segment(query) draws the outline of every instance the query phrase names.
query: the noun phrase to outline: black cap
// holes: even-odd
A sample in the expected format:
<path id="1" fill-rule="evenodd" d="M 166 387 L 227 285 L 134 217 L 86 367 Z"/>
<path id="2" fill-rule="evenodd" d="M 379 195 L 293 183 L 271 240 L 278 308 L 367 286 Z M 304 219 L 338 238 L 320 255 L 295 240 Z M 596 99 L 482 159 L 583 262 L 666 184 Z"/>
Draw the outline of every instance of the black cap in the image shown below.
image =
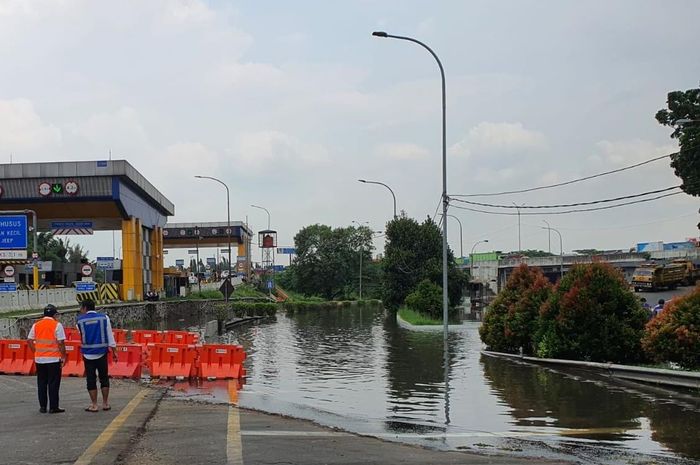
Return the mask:
<path id="1" fill-rule="evenodd" d="M 58 311 L 57 307 L 52 304 L 48 304 L 44 309 L 44 316 L 52 317 L 56 315 Z"/>

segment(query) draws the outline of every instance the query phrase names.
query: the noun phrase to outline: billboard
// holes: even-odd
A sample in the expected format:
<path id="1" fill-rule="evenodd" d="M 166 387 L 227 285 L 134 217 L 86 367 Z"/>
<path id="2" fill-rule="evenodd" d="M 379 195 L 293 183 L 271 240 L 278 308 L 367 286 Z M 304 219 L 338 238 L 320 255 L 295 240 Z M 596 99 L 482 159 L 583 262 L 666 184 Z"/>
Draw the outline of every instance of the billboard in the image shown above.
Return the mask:
<path id="1" fill-rule="evenodd" d="M 663 251 L 664 249 L 663 241 L 656 241 L 654 242 L 648 242 L 638 243 L 636 247 L 637 252 L 641 253 L 642 252 L 656 252 Z"/>

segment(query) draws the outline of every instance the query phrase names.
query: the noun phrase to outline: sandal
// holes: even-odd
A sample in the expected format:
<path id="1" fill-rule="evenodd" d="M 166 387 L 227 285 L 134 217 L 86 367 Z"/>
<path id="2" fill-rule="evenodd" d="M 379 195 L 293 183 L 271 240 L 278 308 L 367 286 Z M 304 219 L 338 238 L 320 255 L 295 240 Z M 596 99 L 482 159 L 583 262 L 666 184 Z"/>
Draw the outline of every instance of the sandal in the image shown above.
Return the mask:
<path id="1" fill-rule="evenodd" d="M 104 406 L 102 410 L 105 411 L 109 411 L 111 410 L 111 406 L 106 406 L 105 408 Z"/>
<path id="2" fill-rule="evenodd" d="M 96 408 L 93 409 L 91 406 L 84 409 L 86 410 L 84 411 L 92 413 L 96 413 L 100 410 Z"/>

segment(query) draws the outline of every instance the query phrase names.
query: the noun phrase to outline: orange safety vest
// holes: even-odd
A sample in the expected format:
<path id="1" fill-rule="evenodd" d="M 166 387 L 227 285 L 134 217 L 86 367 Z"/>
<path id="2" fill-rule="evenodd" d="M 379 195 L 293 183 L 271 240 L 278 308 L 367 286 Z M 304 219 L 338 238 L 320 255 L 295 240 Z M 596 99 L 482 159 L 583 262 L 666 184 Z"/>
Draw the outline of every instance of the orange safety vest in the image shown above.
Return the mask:
<path id="1" fill-rule="evenodd" d="M 56 328 L 59 322 L 52 318 L 45 318 L 35 323 L 35 339 L 34 343 L 35 347 L 35 357 L 55 357 L 60 358 L 61 354 L 59 350 L 59 345 L 55 335 Z"/>

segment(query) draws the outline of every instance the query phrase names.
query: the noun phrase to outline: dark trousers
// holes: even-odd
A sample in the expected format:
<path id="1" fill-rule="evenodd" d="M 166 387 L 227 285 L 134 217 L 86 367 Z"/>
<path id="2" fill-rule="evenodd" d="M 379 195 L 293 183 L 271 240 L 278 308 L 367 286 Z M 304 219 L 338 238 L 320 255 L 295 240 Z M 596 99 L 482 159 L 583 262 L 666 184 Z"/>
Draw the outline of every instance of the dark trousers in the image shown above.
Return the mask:
<path id="1" fill-rule="evenodd" d="M 92 360 L 83 357 L 85 367 L 87 382 L 87 390 L 97 390 L 97 379 L 99 375 L 100 387 L 103 388 L 109 388 L 108 361 L 107 354 L 105 354 L 98 359 Z"/>
<path id="2" fill-rule="evenodd" d="M 50 410 L 59 409 L 59 392 L 61 380 L 61 362 L 55 362 L 53 363 L 36 363 L 37 378 L 38 396 L 40 408 L 47 409 L 47 400 Z"/>

